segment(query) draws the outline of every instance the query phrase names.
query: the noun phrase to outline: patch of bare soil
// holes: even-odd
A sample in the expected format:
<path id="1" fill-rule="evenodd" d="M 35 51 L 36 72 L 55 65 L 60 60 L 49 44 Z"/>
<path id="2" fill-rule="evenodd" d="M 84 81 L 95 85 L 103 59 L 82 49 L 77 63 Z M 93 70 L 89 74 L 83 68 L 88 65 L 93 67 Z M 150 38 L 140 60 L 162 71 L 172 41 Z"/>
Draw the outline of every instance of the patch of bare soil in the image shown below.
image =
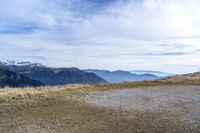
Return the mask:
<path id="1" fill-rule="evenodd" d="M 169 112 L 176 113 L 186 120 L 192 122 L 200 122 L 200 86 L 197 86 L 187 85 L 185 86 L 160 86 L 141 88 L 127 89 L 111 90 L 101 91 L 91 92 L 84 96 L 79 99 L 81 101 L 85 101 L 85 102 L 95 106 L 113 109 L 133 111 L 148 111 L 155 112 L 153 111 L 161 112 L 165 111 Z"/>

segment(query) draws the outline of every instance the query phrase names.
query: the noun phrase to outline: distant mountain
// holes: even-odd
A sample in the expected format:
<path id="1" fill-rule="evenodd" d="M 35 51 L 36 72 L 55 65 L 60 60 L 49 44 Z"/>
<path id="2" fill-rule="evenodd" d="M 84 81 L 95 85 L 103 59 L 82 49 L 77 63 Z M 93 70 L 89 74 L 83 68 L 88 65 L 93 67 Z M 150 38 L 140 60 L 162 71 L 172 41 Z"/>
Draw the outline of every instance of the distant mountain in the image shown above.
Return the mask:
<path id="1" fill-rule="evenodd" d="M 37 80 L 48 85 L 56 85 L 75 84 L 92 84 L 107 83 L 107 81 L 103 79 L 92 73 L 89 73 L 76 68 L 54 68 L 46 67 L 43 65 L 38 63 L 22 62 L 6 61 L 8 62 L 1 62 L 0 64 L 0 68 L 1 68 L 19 73 L 28 77 L 32 79 Z"/>
<path id="2" fill-rule="evenodd" d="M 127 81 L 127 82 L 129 81 L 133 81 L 148 80 L 153 80 L 161 78 L 157 76 L 152 74 L 140 74 L 142 75 L 133 74 L 127 71 L 122 71 L 120 70 L 116 71 L 100 70 L 89 69 L 84 71 L 88 72 L 93 73 L 106 80 L 111 83 L 119 83 Z"/>
<path id="3" fill-rule="evenodd" d="M 6 70 L 0 69 L 0 86 L 1 88 L 6 86 L 13 87 L 23 87 L 30 86 L 35 87 L 39 86 L 44 85 L 44 84 L 38 81 L 34 80 L 31 79 L 27 77 L 20 74 L 17 74 L 17 73 Z"/>
<path id="4" fill-rule="evenodd" d="M 131 70 L 128 72 L 132 72 L 130 73 L 139 75 L 144 74 L 151 74 L 161 77 L 167 77 L 175 75 L 176 74 L 172 74 L 158 71 L 154 71 L 142 70 Z"/>

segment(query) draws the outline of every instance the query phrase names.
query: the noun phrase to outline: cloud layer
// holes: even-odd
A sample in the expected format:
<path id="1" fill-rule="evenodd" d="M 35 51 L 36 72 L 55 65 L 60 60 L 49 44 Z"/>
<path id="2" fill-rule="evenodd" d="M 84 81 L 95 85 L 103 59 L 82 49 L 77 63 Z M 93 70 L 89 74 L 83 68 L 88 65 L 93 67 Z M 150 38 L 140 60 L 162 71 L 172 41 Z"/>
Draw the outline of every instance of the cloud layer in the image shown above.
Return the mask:
<path id="1" fill-rule="evenodd" d="M 125 0 L 64 0 L 1 0 L 0 11 L 0 57 L 4 59 L 25 60 L 45 63 L 47 65 L 59 67 L 68 67 L 75 66 L 80 68 L 117 69 L 147 69 L 181 73 L 196 71 L 200 65 L 200 7 L 200 0 Z"/>

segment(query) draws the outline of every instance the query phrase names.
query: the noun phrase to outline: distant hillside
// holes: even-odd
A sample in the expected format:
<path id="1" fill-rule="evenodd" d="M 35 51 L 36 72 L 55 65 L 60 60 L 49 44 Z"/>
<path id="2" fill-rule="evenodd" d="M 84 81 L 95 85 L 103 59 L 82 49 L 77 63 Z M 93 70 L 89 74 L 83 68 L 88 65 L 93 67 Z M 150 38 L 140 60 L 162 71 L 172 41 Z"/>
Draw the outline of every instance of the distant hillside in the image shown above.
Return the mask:
<path id="1" fill-rule="evenodd" d="M 119 83 L 127 81 L 128 82 L 136 81 L 145 80 L 153 80 L 161 78 L 157 76 L 152 74 L 140 74 L 142 75 L 133 74 L 127 71 L 120 71 L 122 70 L 115 71 L 101 70 L 97 70 L 89 69 L 84 71 L 89 72 L 90 72 L 95 74 L 104 79 L 110 82 L 111 83 Z"/>
<path id="2" fill-rule="evenodd" d="M 41 64 L 37 63 L 21 62 L 15 63 L 17 62 L 10 61 L 8 62 L 1 62 L 0 64 L 0 68 L 1 68 L 13 71 L 19 73 L 28 77 L 32 79 L 37 80 L 48 85 L 56 85 L 75 84 L 92 84 L 107 83 L 107 81 L 103 79 L 92 73 L 89 73 L 76 68 L 52 68 L 46 67 Z"/>
<path id="3" fill-rule="evenodd" d="M 9 70 L 4 70 L 0 69 L 0 86 L 1 88 L 6 86 L 13 87 L 23 87 L 30 86 L 35 87 L 39 86 L 44 85 L 44 84 L 38 81 L 34 80 L 31 79 L 27 77 L 20 74 L 16 74 L 15 72 L 7 71 Z"/>

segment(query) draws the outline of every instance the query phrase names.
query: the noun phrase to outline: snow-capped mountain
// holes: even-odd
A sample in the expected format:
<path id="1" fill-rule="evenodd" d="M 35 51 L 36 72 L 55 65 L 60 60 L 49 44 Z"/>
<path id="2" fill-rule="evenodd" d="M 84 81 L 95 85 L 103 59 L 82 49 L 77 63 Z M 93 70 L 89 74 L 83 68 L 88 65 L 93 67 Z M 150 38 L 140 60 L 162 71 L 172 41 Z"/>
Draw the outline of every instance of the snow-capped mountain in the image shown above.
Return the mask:
<path id="1" fill-rule="evenodd" d="M 3 66 L 25 66 L 38 67 L 43 67 L 45 66 L 40 63 L 35 63 L 27 62 L 19 61 L 5 60 L 0 60 L 0 65 Z"/>

